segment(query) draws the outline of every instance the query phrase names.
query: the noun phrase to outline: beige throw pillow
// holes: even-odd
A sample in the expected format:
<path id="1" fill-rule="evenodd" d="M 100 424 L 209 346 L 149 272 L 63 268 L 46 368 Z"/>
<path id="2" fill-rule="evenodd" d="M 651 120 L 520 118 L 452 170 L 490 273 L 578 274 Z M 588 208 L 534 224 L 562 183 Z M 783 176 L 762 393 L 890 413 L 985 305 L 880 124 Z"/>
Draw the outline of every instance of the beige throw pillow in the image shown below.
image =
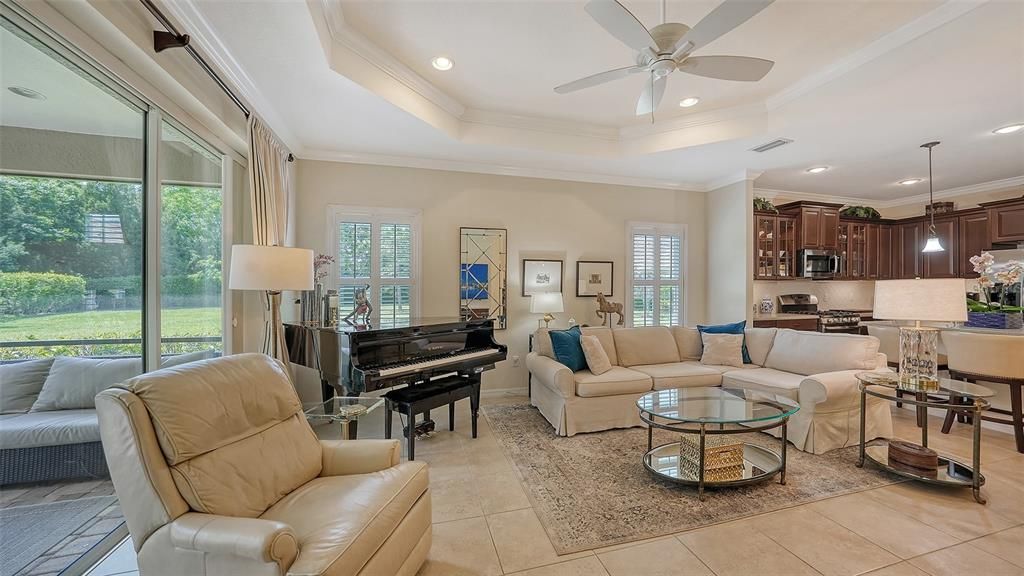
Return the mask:
<path id="1" fill-rule="evenodd" d="M 588 367 L 593 374 L 598 375 L 602 374 L 610 370 L 612 366 L 606 353 L 597 336 L 582 335 L 581 338 L 581 344 Z"/>
<path id="2" fill-rule="evenodd" d="M 722 334 L 702 333 L 703 352 L 700 360 L 702 364 L 743 367 L 742 349 L 744 334 Z"/>

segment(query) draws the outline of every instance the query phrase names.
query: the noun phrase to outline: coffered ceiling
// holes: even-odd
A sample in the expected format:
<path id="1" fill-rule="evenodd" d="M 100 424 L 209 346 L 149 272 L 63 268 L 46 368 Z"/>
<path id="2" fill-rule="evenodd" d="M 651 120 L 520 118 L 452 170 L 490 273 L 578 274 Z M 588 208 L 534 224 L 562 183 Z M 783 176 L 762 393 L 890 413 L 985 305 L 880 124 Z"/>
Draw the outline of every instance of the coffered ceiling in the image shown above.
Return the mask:
<path id="1" fill-rule="evenodd" d="M 758 187 L 885 201 L 922 193 L 928 185 L 898 186 L 896 181 L 927 174 L 926 156 L 918 145 L 937 138 L 935 184 L 938 191 L 1024 176 L 1024 132 L 997 137 L 991 130 L 1024 119 L 1024 2 L 856 1 L 801 2 L 781 0 L 698 53 L 767 57 L 777 64 L 760 83 L 738 83 L 674 73 L 654 121 L 631 114 L 644 79 L 632 77 L 580 92 L 558 96 L 551 88 L 573 79 L 632 63 L 633 53 L 595 24 L 579 1 L 432 1 L 342 2 L 327 0 L 228 3 L 215 0 L 174 0 L 166 8 L 228 74 L 300 158 L 318 158 L 709 190 L 748 171 L 760 172 Z M 717 1 L 668 1 L 667 20 L 693 25 L 715 7 Z M 635 0 L 623 2 L 648 28 L 659 23 L 659 3 Z M 780 136 L 794 143 L 760 155 L 748 149 Z M 447 73 L 435 70 L 429 62 L 442 54 L 456 63 Z M 687 95 L 702 98 L 698 105 L 684 110 L 675 104 Z M 827 165 L 829 171 L 809 176 L 806 168 Z"/>

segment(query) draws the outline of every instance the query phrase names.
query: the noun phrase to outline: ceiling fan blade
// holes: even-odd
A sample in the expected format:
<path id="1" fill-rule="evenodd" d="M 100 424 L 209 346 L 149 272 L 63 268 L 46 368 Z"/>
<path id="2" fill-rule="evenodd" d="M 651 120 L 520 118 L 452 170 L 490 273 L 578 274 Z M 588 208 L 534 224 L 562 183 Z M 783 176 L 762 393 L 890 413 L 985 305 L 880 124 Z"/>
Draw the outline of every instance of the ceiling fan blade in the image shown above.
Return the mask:
<path id="1" fill-rule="evenodd" d="M 706 45 L 744 23 L 774 2 L 774 0 L 725 0 L 680 38 L 672 55 L 673 59 L 677 59 L 701 47 Z"/>
<path id="2" fill-rule="evenodd" d="M 772 68 L 775 62 L 759 58 L 736 56 L 697 56 L 687 58 L 678 65 L 678 70 L 691 74 L 717 79 L 739 81 L 760 81 Z"/>
<path id="3" fill-rule="evenodd" d="M 667 75 L 656 78 L 652 74 L 646 85 L 637 102 L 636 111 L 636 115 L 639 116 L 650 114 L 656 109 L 665 92 Z"/>
<path id="4" fill-rule="evenodd" d="M 588 14 L 608 32 L 623 43 L 637 51 L 650 47 L 657 51 L 657 46 L 647 29 L 632 13 L 616 0 L 592 0 L 584 7 Z"/>
<path id="5" fill-rule="evenodd" d="M 626 77 L 630 74 L 644 71 L 644 68 L 637 66 L 632 66 L 610 70 L 582 78 L 559 86 L 553 89 L 556 93 L 563 94 L 599 85 L 614 80 Z"/>

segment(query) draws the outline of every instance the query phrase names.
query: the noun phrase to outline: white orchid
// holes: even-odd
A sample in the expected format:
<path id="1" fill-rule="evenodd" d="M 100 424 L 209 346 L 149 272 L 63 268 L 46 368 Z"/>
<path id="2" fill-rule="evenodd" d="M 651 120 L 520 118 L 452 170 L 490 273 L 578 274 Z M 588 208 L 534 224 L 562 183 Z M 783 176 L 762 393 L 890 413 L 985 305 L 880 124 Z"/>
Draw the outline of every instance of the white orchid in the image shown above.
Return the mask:
<path id="1" fill-rule="evenodd" d="M 972 256 L 969 260 L 974 267 L 974 271 L 979 274 L 978 283 L 987 297 L 988 289 L 999 284 L 999 305 L 1003 303 L 1007 287 L 1020 282 L 1024 279 L 1024 262 L 1016 261 L 1008 262 L 999 266 L 995 266 L 995 258 L 988 252 L 983 252 L 977 256 Z M 994 303 L 990 302 L 989 306 L 994 307 Z"/>

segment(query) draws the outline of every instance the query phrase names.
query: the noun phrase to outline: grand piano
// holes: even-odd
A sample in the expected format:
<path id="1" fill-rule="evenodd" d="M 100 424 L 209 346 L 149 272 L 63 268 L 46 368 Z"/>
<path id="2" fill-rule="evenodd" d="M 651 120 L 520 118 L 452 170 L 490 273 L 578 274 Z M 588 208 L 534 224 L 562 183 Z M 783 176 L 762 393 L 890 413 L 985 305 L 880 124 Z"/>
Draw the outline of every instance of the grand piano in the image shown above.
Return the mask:
<path id="1" fill-rule="evenodd" d="M 454 373 L 478 380 L 483 372 L 494 368 L 495 363 L 506 359 L 508 347 L 494 341 L 493 319 L 417 318 L 400 327 L 378 328 L 350 325 L 344 325 L 328 328 L 297 323 L 285 323 L 285 337 L 291 362 L 319 370 L 325 400 L 334 396 L 335 391 L 345 396 L 357 396 L 363 393 L 401 385 L 416 385 L 437 376 Z"/>

